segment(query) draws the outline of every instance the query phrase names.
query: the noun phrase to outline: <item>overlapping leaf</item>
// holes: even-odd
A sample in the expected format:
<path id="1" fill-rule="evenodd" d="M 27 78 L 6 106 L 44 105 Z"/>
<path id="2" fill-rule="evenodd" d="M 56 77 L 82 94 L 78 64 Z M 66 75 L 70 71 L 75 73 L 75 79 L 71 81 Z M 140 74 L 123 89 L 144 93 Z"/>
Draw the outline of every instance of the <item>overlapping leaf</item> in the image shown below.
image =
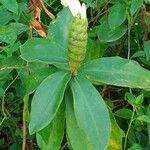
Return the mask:
<path id="1" fill-rule="evenodd" d="M 21 58 L 14 56 L 10 57 L 9 57 L 5 59 L 0 62 L 0 71 L 12 69 L 17 69 L 25 67 L 24 66 L 24 62 Z"/>
<path id="2" fill-rule="evenodd" d="M 99 84 L 100 83 L 110 84 L 112 85 L 125 87 L 136 88 L 150 89 L 150 72 L 147 70 L 141 67 L 137 62 L 130 60 L 125 59 L 118 57 L 105 57 L 100 59 L 94 60 L 92 61 L 83 65 L 82 70 L 88 79 L 89 79 L 94 82 Z"/>
<path id="3" fill-rule="evenodd" d="M 67 84 L 70 79 L 70 75 L 68 73 L 61 71 L 48 76 L 42 83 L 41 83 L 34 95 L 31 106 L 31 120 L 29 126 L 29 130 L 31 134 L 39 131 L 44 128 L 51 122 L 55 115 L 62 101 L 65 89 Z"/>
<path id="4" fill-rule="evenodd" d="M 74 107 L 75 115 L 79 128 L 81 128 L 91 143 L 95 146 L 95 150 L 99 150 L 102 149 L 102 150 L 106 149 L 108 144 L 110 133 L 110 123 L 108 111 L 106 106 L 102 98 L 98 92 L 89 81 L 81 77 L 78 77 L 71 81 L 71 84 L 70 84 L 72 92 L 73 92 L 73 97 L 74 103 L 73 101 Z"/>
<path id="5" fill-rule="evenodd" d="M 62 68 L 66 68 L 68 67 L 67 60 L 67 54 L 66 50 L 62 48 L 62 47 L 55 43 L 50 41 L 50 40 L 47 39 L 36 38 L 28 40 L 25 44 L 21 46 L 21 57 L 25 60 L 29 62 L 38 61 L 45 62 L 43 63 L 53 64 L 58 67 Z"/>
<path id="6" fill-rule="evenodd" d="M 48 38 L 49 38 L 55 42 L 60 45 L 65 49 L 67 50 L 68 40 L 69 33 L 72 19 L 73 17 L 69 9 L 68 8 L 64 8 L 60 13 L 58 13 L 56 20 L 52 21 L 49 26 L 48 29 L 49 33 L 48 31 Z"/>
<path id="7" fill-rule="evenodd" d="M 65 119 L 65 114 L 64 110 L 65 110 L 64 106 L 64 102 L 60 107 L 55 117 L 51 123 L 45 128 L 39 132 L 38 131 L 36 138 L 37 136 L 37 140 L 38 146 L 39 146 L 41 150 L 56 150 L 60 149 L 62 140 L 64 135 Z"/>
<path id="8" fill-rule="evenodd" d="M 78 124 L 75 117 L 73 105 L 73 100 L 72 96 L 71 91 L 67 91 L 65 95 L 66 109 L 66 117 L 67 133 L 67 137 L 70 148 L 70 149 L 79 150 L 95 150 L 94 144 L 91 143 L 93 142 L 91 142 L 83 131 L 83 130 L 79 128 Z"/>

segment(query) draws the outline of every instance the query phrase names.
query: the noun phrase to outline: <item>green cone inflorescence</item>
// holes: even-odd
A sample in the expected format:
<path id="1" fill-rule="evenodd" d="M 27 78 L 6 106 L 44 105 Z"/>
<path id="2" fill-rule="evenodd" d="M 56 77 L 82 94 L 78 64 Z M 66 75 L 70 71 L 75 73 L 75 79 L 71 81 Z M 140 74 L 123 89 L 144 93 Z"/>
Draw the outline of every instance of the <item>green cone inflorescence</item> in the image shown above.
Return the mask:
<path id="1" fill-rule="evenodd" d="M 84 60 L 86 51 L 87 41 L 87 29 L 88 23 L 87 19 L 81 19 L 77 17 L 79 16 L 75 16 L 74 18 L 73 16 L 73 19 L 70 31 L 68 46 L 69 65 L 70 71 L 73 76 L 76 76 L 77 74 L 77 72 L 80 66 L 82 61 Z"/>

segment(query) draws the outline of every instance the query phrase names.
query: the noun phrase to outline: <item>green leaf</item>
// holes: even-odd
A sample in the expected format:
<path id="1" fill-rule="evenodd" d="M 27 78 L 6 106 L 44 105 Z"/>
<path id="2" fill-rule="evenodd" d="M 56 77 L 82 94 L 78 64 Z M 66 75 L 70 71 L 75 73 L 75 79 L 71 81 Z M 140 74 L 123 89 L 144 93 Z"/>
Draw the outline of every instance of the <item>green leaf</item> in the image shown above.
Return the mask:
<path id="1" fill-rule="evenodd" d="M 125 97 L 125 98 L 128 102 L 130 104 L 134 107 L 134 106 L 138 107 L 141 106 L 144 100 L 144 95 L 142 94 L 136 97 L 131 93 L 126 92 Z"/>
<path id="2" fill-rule="evenodd" d="M 95 150 L 105 149 L 107 148 L 110 135 L 110 123 L 109 114 L 105 103 L 99 93 L 88 80 L 79 76 L 78 78 L 74 78 L 71 82 L 70 86 L 73 93 L 74 105 L 75 116 L 78 124 L 79 126 L 83 131 L 92 144 L 94 144 L 95 148 Z"/>
<path id="3" fill-rule="evenodd" d="M 1 17 L 0 22 L 0 26 L 2 26 L 6 24 L 11 20 L 13 19 L 12 13 L 8 11 L 6 10 L 8 9 L 6 9 L 1 6 L 0 9 L 0 19 Z"/>
<path id="4" fill-rule="evenodd" d="M 144 3 L 150 4 L 150 0 L 143 0 L 146 2 Z"/>
<path id="5" fill-rule="evenodd" d="M 5 92 L 3 88 L 1 86 L 0 88 L 0 97 L 4 96 Z"/>
<path id="6" fill-rule="evenodd" d="M 116 28 L 112 29 L 110 27 L 107 21 L 107 20 L 105 21 L 100 25 L 97 33 L 98 37 L 101 42 L 112 42 L 117 40 L 121 38 L 126 32 L 127 31 L 127 27 L 124 25 L 122 25 Z"/>
<path id="7" fill-rule="evenodd" d="M 150 123 L 147 123 L 148 135 L 149 141 L 150 143 Z M 148 105 L 146 114 L 148 114 L 146 115 L 150 117 L 150 105 Z"/>
<path id="8" fill-rule="evenodd" d="M 136 97 L 131 93 L 127 92 L 125 94 L 125 98 L 128 102 L 130 105 L 135 106 Z"/>
<path id="9" fill-rule="evenodd" d="M 58 44 L 62 46 L 65 49 L 67 49 L 68 42 L 68 38 L 71 24 L 73 16 L 72 15 L 69 9 L 68 8 L 64 8 L 63 10 L 58 13 L 56 20 L 52 21 L 48 28 L 48 37 Z"/>
<path id="10" fill-rule="evenodd" d="M 97 4 L 97 1 L 89 0 L 82 0 L 86 5 L 87 7 L 96 8 Z M 101 1 L 102 1 L 103 0 L 101 0 Z"/>
<path id="11" fill-rule="evenodd" d="M 10 43 L 14 43 L 17 38 L 17 36 L 15 32 L 8 26 L 1 26 L 0 29 L 0 43 L 4 42 L 10 44 Z"/>
<path id="12" fill-rule="evenodd" d="M 21 23 L 11 23 L 10 25 L 9 23 L 9 27 L 18 35 L 21 34 L 21 33 L 26 31 L 30 29 L 29 28 L 28 26 Z"/>
<path id="13" fill-rule="evenodd" d="M 144 44 L 144 51 L 148 60 L 150 60 L 150 39 L 149 41 L 145 41 Z"/>
<path id="14" fill-rule="evenodd" d="M 56 66 L 60 68 L 68 68 L 68 64 L 67 51 L 57 44 L 56 43 L 52 43 L 50 40 L 38 38 L 36 38 L 28 40 L 25 44 L 21 46 L 21 57 L 25 60 L 29 62 L 39 61 L 42 62 L 55 65 Z"/>
<path id="15" fill-rule="evenodd" d="M 66 116 L 67 132 L 67 136 L 70 146 L 71 144 L 70 149 L 79 150 L 95 150 L 95 148 L 93 144 L 91 143 L 86 135 L 79 127 L 75 117 L 73 105 L 73 98 L 71 94 L 71 90 L 67 91 L 65 95 L 66 109 Z"/>
<path id="16" fill-rule="evenodd" d="M 1 70 L 0 73 L 0 82 L 2 80 L 6 80 L 7 79 L 10 72 L 11 72 L 11 68 L 10 70 Z"/>
<path id="17" fill-rule="evenodd" d="M 123 109 L 120 109 L 116 111 L 115 110 L 115 115 L 122 118 L 126 119 L 130 119 L 132 116 L 132 111 L 131 110 L 126 108 L 121 108 Z"/>
<path id="18" fill-rule="evenodd" d="M 126 5 L 118 2 L 119 3 L 117 3 L 113 6 L 110 8 L 110 12 L 108 18 L 108 22 L 111 29 L 118 27 L 125 21 L 127 12 Z"/>
<path id="19" fill-rule="evenodd" d="M 150 117 L 146 115 L 140 115 L 142 116 L 138 116 L 136 119 L 140 121 L 143 121 L 147 123 L 150 123 Z"/>
<path id="20" fill-rule="evenodd" d="M 52 67 L 51 68 L 47 67 L 45 68 L 39 68 L 38 71 L 32 74 L 30 74 L 30 75 L 25 82 L 26 94 L 27 95 L 28 95 L 34 92 L 43 80 L 48 76 L 56 71 L 57 70 Z"/>
<path id="21" fill-rule="evenodd" d="M 111 112 L 110 111 L 111 126 L 111 134 L 109 142 L 108 149 L 106 150 L 122 150 L 122 134 L 121 130 L 116 121 L 115 118 Z"/>
<path id="22" fill-rule="evenodd" d="M 132 144 L 134 145 L 127 150 L 143 150 L 143 148 L 138 144 Z"/>
<path id="23" fill-rule="evenodd" d="M 31 106 L 31 115 L 30 113 L 31 120 L 29 126 L 29 130 L 30 134 L 32 134 L 39 131 L 44 128 L 51 122 L 55 115 L 62 101 L 65 89 L 69 80 L 70 80 L 70 74 L 62 71 L 53 74 L 47 77 L 40 85 L 34 95 L 33 98 Z"/>
<path id="24" fill-rule="evenodd" d="M 136 97 L 135 103 L 138 107 L 138 105 L 142 105 L 142 104 L 144 100 L 144 95 L 143 94 L 139 95 L 138 97 Z"/>
<path id="25" fill-rule="evenodd" d="M 0 3 L 6 8 L 10 11 L 13 12 L 17 14 L 18 12 L 18 5 L 16 0 L 1 0 Z"/>
<path id="26" fill-rule="evenodd" d="M 4 70 L 17 69 L 23 68 L 25 66 L 24 62 L 21 58 L 14 56 L 10 56 L 12 57 L 9 57 L 5 59 L 0 62 L 0 72 Z"/>
<path id="27" fill-rule="evenodd" d="M 59 110 L 58 110 L 56 115 L 51 123 L 46 127 L 37 133 L 36 137 L 37 139 L 38 146 L 39 146 L 41 150 L 59 150 L 61 145 L 62 140 L 64 135 L 65 119 L 65 114 L 64 110 L 65 110 L 64 104 L 60 106 Z"/>
<path id="28" fill-rule="evenodd" d="M 81 70 L 85 74 L 88 79 L 98 84 L 102 83 L 125 87 L 136 88 L 150 89 L 150 72 L 147 70 L 143 68 L 136 62 L 132 60 L 129 60 L 118 57 L 103 57 L 105 58 L 98 59 L 84 64 Z"/>
<path id="29" fill-rule="evenodd" d="M 143 4 L 143 0 L 132 0 L 131 3 L 131 5 L 130 12 L 132 16 L 135 14 L 142 5 Z"/>
<path id="30" fill-rule="evenodd" d="M 26 25 L 19 23 L 11 23 L 11 24 L 3 26 L 0 27 L 0 43 L 3 42 L 10 44 L 12 44 L 16 41 L 17 37 L 17 35 L 18 35 L 23 32 L 28 30 L 28 27 Z"/>

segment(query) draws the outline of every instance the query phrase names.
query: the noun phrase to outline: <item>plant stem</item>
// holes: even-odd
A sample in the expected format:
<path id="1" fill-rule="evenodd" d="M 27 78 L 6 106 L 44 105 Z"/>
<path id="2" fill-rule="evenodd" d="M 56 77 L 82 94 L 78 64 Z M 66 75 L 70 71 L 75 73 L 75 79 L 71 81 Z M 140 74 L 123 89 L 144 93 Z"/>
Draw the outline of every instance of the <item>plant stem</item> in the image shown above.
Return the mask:
<path id="1" fill-rule="evenodd" d="M 129 19 L 131 19 L 129 15 L 128 18 L 128 54 L 127 58 L 130 59 L 131 47 L 130 39 L 131 39 L 130 33 L 131 31 L 131 20 Z"/>
<path id="2" fill-rule="evenodd" d="M 26 128 L 26 116 L 28 109 L 28 104 L 29 96 L 25 96 L 24 99 L 23 113 L 23 126 L 22 137 L 23 135 L 22 139 L 23 137 L 22 142 L 22 150 L 25 150 L 26 146 L 26 131 L 27 133 Z"/>
<path id="3" fill-rule="evenodd" d="M 16 81 L 19 76 L 19 72 L 17 75 L 13 80 L 6 88 L 4 92 L 4 94 L 2 98 L 2 107 L 1 105 L 2 109 L 2 113 L 4 117 L 3 118 L 1 122 L 0 121 L 0 126 L 1 126 L 7 117 L 7 114 L 5 112 L 5 98 L 7 90 L 9 89 L 12 84 Z"/>
<path id="4" fill-rule="evenodd" d="M 26 148 L 26 135 L 27 131 L 26 128 L 27 130 L 26 123 L 27 118 L 26 118 L 28 111 L 28 107 L 29 95 L 25 95 L 23 99 L 24 103 L 23 108 L 23 120 L 22 135 L 22 150 L 25 150 Z M 27 62 L 26 69 L 27 73 L 27 77 L 28 77 L 30 72 L 29 69 L 28 63 Z"/>
<path id="5" fill-rule="evenodd" d="M 134 116 L 136 111 L 136 107 L 133 107 L 133 111 L 129 125 L 125 136 L 124 146 L 123 150 L 126 150 L 126 147 L 128 135 L 133 121 L 134 120 Z"/>

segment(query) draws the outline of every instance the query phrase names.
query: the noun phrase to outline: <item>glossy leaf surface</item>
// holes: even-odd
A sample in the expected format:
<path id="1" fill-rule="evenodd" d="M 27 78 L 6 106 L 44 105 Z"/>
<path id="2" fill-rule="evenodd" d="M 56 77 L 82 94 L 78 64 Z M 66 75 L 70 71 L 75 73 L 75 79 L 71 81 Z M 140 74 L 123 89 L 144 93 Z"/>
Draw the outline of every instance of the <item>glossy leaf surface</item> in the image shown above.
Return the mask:
<path id="1" fill-rule="evenodd" d="M 116 121 L 112 113 L 110 112 L 111 127 L 111 134 L 109 143 L 108 150 L 122 150 L 122 134 L 121 130 Z"/>
<path id="2" fill-rule="evenodd" d="M 62 101 L 64 94 L 65 89 L 67 84 L 70 79 L 70 74 L 62 71 L 53 74 L 47 77 L 40 85 L 34 95 L 33 98 L 31 106 L 31 115 L 30 113 L 31 120 L 29 126 L 29 130 L 31 135 L 32 134 L 39 131 L 45 127 L 51 122 L 55 115 Z"/>
<path id="3" fill-rule="evenodd" d="M 83 130 L 79 128 L 77 121 L 75 117 L 73 105 L 73 98 L 71 92 L 72 91 L 67 91 L 66 95 L 65 93 L 66 110 L 66 117 L 67 133 L 67 137 L 70 145 L 70 149 L 79 150 L 95 150 L 95 148 L 93 144 L 91 143 L 86 135 L 83 131 Z"/>
<path id="4" fill-rule="evenodd" d="M 85 74 L 87 78 L 94 82 L 99 84 L 100 83 L 110 84 L 112 85 L 126 87 L 135 88 L 139 88 L 150 89 L 150 72 L 147 70 L 141 67 L 137 62 L 130 60 L 125 59 L 118 57 L 103 57 L 105 58 L 97 59 L 83 65 L 82 70 Z"/>
<path id="5" fill-rule="evenodd" d="M 111 7 L 108 19 L 109 24 L 112 29 L 118 27 L 119 26 L 125 21 L 127 12 L 126 7 L 127 6 L 123 3 L 117 2 L 119 3 L 117 3 L 113 6 Z"/>
<path id="6" fill-rule="evenodd" d="M 68 40 L 69 33 L 72 19 L 73 17 L 69 9 L 68 8 L 64 8 L 63 10 L 58 13 L 56 20 L 52 21 L 49 26 L 48 29 L 49 33 L 48 31 L 48 38 L 49 38 L 54 42 L 58 43 L 60 45 L 65 49 L 67 50 Z"/>
<path id="7" fill-rule="evenodd" d="M 53 120 L 49 125 L 39 132 L 38 131 L 36 138 L 37 136 L 37 140 L 38 146 L 39 146 L 41 150 L 59 150 L 61 146 L 61 143 L 64 135 L 65 119 L 65 114 L 64 109 L 65 111 L 64 102 L 63 105 L 61 105 L 56 115 Z"/>
<path id="8" fill-rule="evenodd" d="M 52 64 L 58 67 L 63 68 L 67 68 L 68 64 L 67 63 L 67 54 L 66 50 L 62 48 L 62 47 L 57 44 L 46 39 L 34 38 L 29 40 L 22 46 L 21 47 L 21 57 L 25 60 L 29 62 L 38 61 L 44 62 L 45 63 Z"/>
<path id="9" fill-rule="evenodd" d="M 25 65 L 24 61 L 20 58 L 18 57 L 12 56 L 10 57 L 9 57 L 0 61 L 0 72 L 4 70 L 17 69 L 23 68 Z"/>
<path id="10" fill-rule="evenodd" d="M 70 84 L 73 95 L 74 103 L 73 101 L 74 106 L 75 116 L 80 129 L 81 128 L 89 139 L 91 143 L 95 146 L 95 150 L 103 149 L 107 149 L 110 133 L 110 123 L 108 111 L 106 105 L 104 101 L 98 92 L 88 80 L 80 76 L 79 77 L 72 80 L 71 84 Z"/>
<path id="11" fill-rule="evenodd" d="M 6 6 L 4 7 L 8 9 L 8 10 L 13 12 L 17 14 L 18 10 L 18 5 L 16 0 L 1 0 L 0 3 L 4 5 L 2 6 Z"/>

